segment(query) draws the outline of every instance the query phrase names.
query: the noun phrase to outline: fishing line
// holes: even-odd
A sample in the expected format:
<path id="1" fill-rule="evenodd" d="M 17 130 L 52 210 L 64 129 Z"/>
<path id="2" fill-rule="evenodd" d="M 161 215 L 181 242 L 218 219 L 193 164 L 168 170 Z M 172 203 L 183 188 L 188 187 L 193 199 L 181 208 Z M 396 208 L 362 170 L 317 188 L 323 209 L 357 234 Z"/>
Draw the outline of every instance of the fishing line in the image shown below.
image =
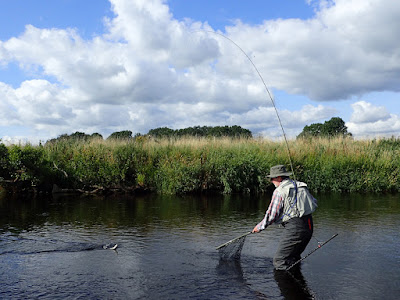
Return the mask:
<path id="1" fill-rule="evenodd" d="M 290 165 L 294 180 L 296 180 L 295 174 L 291 157 L 290 150 L 286 134 L 284 129 L 274 100 L 271 93 L 266 84 L 260 72 L 254 63 L 246 52 L 234 41 L 228 37 L 218 32 L 211 31 L 207 30 L 195 30 L 198 32 L 203 32 L 212 33 L 222 37 L 226 39 L 236 46 L 245 56 L 250 62 L 254 68 L 262 82 L 264 87 L 273 106 L 281 129 L 283 134 Z M 222 259 L 239 259 L 244 242 L 247 236 L 253 232 L 249 232 L 217 247 L 217 250 L 219 250 L 221 260 Z"/>
<path id="2" fill-rule="evenodd" d="M 262 82 L 271 102 L 273 106 L 280 126 L 282 131 L 290 164 L 290 165 L 294 180 L 296 180 L 295 174 L 294 170 L 289 146 L 286 134 L 284 129 L 274 100 L 261 74 L 256 66 L 247 53 L 234 41 L 228 37 L 218 32 L 211 31 L 207 30 L 195 30 L 202 32 L 212 33 L 222 37 L 226 39 L 235 45 L 245 56 L 250 62 L 254 68 Z M 226 243 L 219 246 L 216 249 L 220 251 L 220 258 L 224 259 L 240 258 L 240 254 L 246 237 L 253 232 L 249 232 L 231 240 Z M 313 236 L 318 242 L 318 247 L 309 252 L 305 257 L 301 258 L 286 269 L 289 270 L 312 254 L 319 249 L 324 245 L 336 237 L 339 234 L 336 234 L 324 242 L 321 242 Z"/>
<path id="3" fill-rule="evenodd" d="M 194 31 L 212 33 L 220 36 L 226 39 L 235 45 L 246 57 L 250 62 L 256 71 L 263 84 L 266 91 L 273 106 L 279 123 L 282 131 L 287 151 L 291 169 L 293 176 L 294 179 L 296 180 L 295 174 L 292 161 L 288 142 L 287 137 L 280 118 L 278 111 L 276 107 L 275 102 L 261 74 L 258 69 L 254 63 L 244 50 L 234 41 L 230 38 L 218 32 L 216 32 L 208 30 L 196 30 Z"/>

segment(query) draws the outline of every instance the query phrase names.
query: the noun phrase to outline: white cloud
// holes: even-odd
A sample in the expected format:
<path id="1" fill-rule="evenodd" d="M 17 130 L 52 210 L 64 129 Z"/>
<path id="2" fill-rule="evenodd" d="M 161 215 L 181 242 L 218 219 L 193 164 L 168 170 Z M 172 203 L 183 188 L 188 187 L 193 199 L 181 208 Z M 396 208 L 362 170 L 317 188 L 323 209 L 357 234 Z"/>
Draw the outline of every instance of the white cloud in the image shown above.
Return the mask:
<path id="1" fill-rule="evenodd" d="M 384 121 L 390 118 L 390 114 L 389 114 L 384 106 L 380 106 L 378 107 L 374 106 L 370 103 L 364 101 L 360 101 L 353 104 L 352 103 L 353 113 L 350 119 L 350 122 L 355 123 L 371 123 L 379 121 Z"/>
<path id="2" fill-rule="evenodd" d="M 34 141 L 31 141 L 29 138 L 20 136 L 12 136 L 14 137 L 7 136 L 3 136 L 1 139 L 1 143 L 3 143 L 6 145 L 24 145 L 29 143 L 33 144 L 37 144 L 41 141 L 35 139 Z"/>
<path id="3" fill-rule="evenodd" d="M 400 130 L 400 117 L 395 114 L 389 114 L 384 107 L 380 106 L 375 106 L 370 103 L 364 101 L 360 101 L 353 104 L 353 113 L 350 119 L 350 122 L 345 123 L 349 132 L 356 136 L 361 137 L 382 137 L 399 136 Z"/>
<path id="4" fill-rule="evenodd" d="M 18 119 L 19 117 L 15 109 L 12 104 L 13 99 L 15 99 L 15 95 L 14 90 L 10 86 L 0 82 L 0 126 L 5 126 L 16 125 L 20 124 Z"/>
<path id="5" fill-rule="evenodd" d="M 255 132 L 261 132 L 263 136 L 272 137 L 278 137 L 283 135 L 279 122 L 277 114 L 273 107 L 259 107 L 241 114 L 231 114 L 229 120 L 229 125 L 242 124 L 245 128 L 249 128 Z M 298 111 L 278 110 L 278 114 L 285 131 L 285 133 L 289 138 L 293 138 L 301 132 L 304 127 L 309 124 L 326 119 L 328 119 L 337 112 L 336 109 L 320 105 L 316 106 L 309 105 L 305 105 Z"/>
<path id="6" fill-rule="evenodd" d="M 334 5 L 320 11 L 315 18 L 308 20 L 295 19 L 266 21 L 261 25 L 257 27 L 241 24 L 228 28 L 229 35 L 240 44 L 246 45 L 246 49 L 251 49 L 257 63 L 268 77 L 268 81 L 275 87 L 294 93 L 302 93 L 316 100 L 333 100 L 349 98 L 353 95 L 359 95 L 370 91 L 383 90 L 399 91 L 400 83 L 400 58 L 398 54 L 400 50 L 400 41 L 396 38 L 400 33 L 400 3 L 372 0 L 368 1 L 362 0 L 337 0 Z"/>
<path id="7" fill-rule="evenodd" d="M 14 62 L 36 79 L 28 80 L 15 89 L 5 83 L 0 83 L 0 94 L 3 100 L 0 104 L 0 125 L 23 125 L 49 137 L 76 131 L 108 133 L 125 129 L 143 133 L 160 126 L 176 128 L 199 125 L 240 125 L 255 131 L 264 131 L 276 125 L 276 117 L 263 85 L 253 67 L 241 50 L 230 41 L 217 34 L 206 24 L 192 20 L 179 21 L 173 18 L 165 0 L 110 0 L 115 15 L 106 21 L 106 32 L 87 41 L 72 29 L 40 29 L 28 24 L 23 35 L 0 42 L 0 66 Z M 224 34 L 240 46 L 256 65 L 270 88 L 306 96 L 315 101 L 325 101 L 346 99 L 374 91 L 400 91 L 400 7 L 400 3 L 387 0 L 338 0 L 334 1 L 309 1 L 310 5 L 318 4 L 315 17 L 307 20 L 293 19 L 266 20 L 257 26 L 245 24 L 238 20 L 234 25 L 227 27 Z M 359 124 L 387 124 L 369 129 L 375 134 L 378 127 L 385 131 L 386 126 L 396 129 L 398 117 L 387 113 L 384 107 L 373 107 L 364 101 L 353 104 L 354 113 L 348 124 L 353 128 L 353 134 L 364 134 L 367 129 Z M 337 109 L 321 104 L 304 106 L 300 110 L 282 109 L 280 113 L 284 125 L 292 135 L 298 134 L 305 125 L 323 120 L 337 115 Z"/>

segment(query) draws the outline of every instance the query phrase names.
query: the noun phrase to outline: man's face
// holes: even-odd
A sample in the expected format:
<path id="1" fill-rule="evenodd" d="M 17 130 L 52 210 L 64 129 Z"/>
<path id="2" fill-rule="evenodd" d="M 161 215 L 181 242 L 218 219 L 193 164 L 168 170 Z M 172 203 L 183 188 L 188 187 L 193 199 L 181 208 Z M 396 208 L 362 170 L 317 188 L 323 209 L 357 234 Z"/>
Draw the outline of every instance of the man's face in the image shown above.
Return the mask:
<path id="1" fill-rule="evenodd" d="M 275 178 L 271 178 L 271 182 L 273 183 L 275 187 L 278 187 L 279 186 L 281 181 L 280 178 L 281 177 L 277 177 Z"/>

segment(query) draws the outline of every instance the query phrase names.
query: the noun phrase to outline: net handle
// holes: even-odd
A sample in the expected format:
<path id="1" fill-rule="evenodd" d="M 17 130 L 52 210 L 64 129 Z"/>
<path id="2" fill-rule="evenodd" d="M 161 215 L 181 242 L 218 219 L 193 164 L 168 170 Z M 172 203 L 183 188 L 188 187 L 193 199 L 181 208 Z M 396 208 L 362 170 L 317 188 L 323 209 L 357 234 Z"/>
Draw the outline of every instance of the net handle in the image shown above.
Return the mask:
<path id="1" fill-rule="evenodd" d="M 247 236 L 248 235 L 249 235 L 253 232 L 251 231 L 249 232 L 248 232 L 229 241 L 217 247 L 216 246 L 216 250 L 218 250 L 230 244 L 231 243 L 236 241 L 237 240 Z"/>

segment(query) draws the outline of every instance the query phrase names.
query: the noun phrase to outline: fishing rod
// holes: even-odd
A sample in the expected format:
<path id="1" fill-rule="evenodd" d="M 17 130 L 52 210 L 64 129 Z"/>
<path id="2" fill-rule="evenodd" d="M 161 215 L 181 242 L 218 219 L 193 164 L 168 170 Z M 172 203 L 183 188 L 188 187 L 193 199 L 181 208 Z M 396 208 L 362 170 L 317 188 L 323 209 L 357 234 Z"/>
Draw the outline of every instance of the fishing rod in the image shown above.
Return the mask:
<path id="1" fill-rule="evenodd" d="M 238 44 L 228 37 L 218 32 L 207 30 L 197 30 L 199 31 L 211 33 L 218 35 L 226 39 L 235 45 L 246 57 L 250 62 L 254 68 L 262 82 L 271 102 L 273 106 L 279 123 L 282 131 L 285 143 L 291 169 L 293 176 L 294 179 L 296 180 L 295 174 L 291 157 L 291 155 L 288 142 L 287 137 L 280 118 L 278 111 L 276 107 L 275 102 L 270 91 L 269 90 L 261 74 L 256 66 L 251 59 L 247 54 Z"/>
<path id="2" fill-rule="evenodd" d="M 305 256 L 294 263 L 287 268 L 286 271 L 288 271 L 302 261 L 308 257 L 323 246 L 324 245 L 326 244 L 337 236 L 338 236 L 338 233 L 336 233 L 330 238 L 326 241 L 322 243 L 319 243 L 317 247 L 311 251 Z"/>
<path id="3" fill-rule="evenodd" d="M 271 93 L 266 84 L 265 81 L 260 72 L 252 60 L 246 52 L 234 41 L 221 33 L 208 30 L 196 30 L 202 32 L 212 33 L 224 38 L 229 41 L 237 47 L 245 56 L 248 59 L 260 78 L 266 91 L 274 109 L 281 129 L 283 134 L 284 139 L 288 156 L 291 169 L 293 175 L 293 179 L 296 180 L 295 174 L 292 161 L 291 156 L 290 150 L 286 134 L 274 100 Z M 250 231 L 223 244 L 215 248 L 220 251 L 222 251 L 229 245 L 242 240 L 244 241 L 245 238 L 253 232 Z M 238 249 L 239 253 L 242 250 L 240 246 Z"/>
<path id="4" fill-rule="evenodd" d="M 261 74 L 258 69 L 254 63 L 244 50 L 234 41 L 228 37 L 218 32 L 211 31 L 207 30 L 198 30 L 201 31 L 211 33 L 218 35 L 226 39 L 235 45 L 245 56 L 250 62 L 254 68 L 262 82 L 271 102 L 273 106 L 280 126 L 282 131 L 290 164 L 290 165 L 294 180 L 296 180 L 295 174 L 292 161 L 291 156 L 290 150 L 286 134 L 284 129 L 274 100 Z M 318 242 L 318 247 L 309 252 L 305 257 L 301 258 L 286 269 L 287 271 L 291 269 L 299 263 L 311 255 L 316 251 L 333 239 L 339 234 L 335 234 L 330 238 L 326 241 L 322 243 Z M 217 247 L 216 249 L 220 250 L 233 243 L 244 238 L 253 232 L 248 232 L 227 242 Z"/>

